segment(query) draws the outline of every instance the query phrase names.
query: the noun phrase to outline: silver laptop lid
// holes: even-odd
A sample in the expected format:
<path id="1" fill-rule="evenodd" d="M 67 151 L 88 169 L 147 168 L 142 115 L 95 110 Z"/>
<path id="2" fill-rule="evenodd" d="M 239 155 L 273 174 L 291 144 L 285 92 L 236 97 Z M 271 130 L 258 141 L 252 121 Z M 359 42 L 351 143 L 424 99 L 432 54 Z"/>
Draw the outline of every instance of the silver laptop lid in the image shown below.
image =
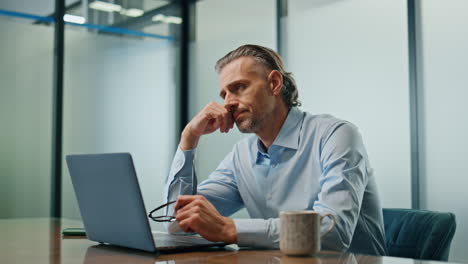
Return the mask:
<path id="1" fill-rule="evenodd" d="M 127 153 L 113 153 L 111 154 L 68 155 L 66 159 L 84 225 L 88 239 L 99 242 L 112 244 L 131 248 L 154 252 L 156 249 L 138 182 L 131 155 Z"/>

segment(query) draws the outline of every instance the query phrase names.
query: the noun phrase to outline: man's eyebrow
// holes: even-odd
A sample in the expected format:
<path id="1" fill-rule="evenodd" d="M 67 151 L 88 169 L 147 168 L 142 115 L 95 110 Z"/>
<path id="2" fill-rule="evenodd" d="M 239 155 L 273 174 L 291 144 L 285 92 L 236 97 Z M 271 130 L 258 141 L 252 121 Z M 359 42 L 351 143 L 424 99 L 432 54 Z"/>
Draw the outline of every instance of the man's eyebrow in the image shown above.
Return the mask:
<path id="1" fill-rule="evenodd" d="M 229 90 L 238 84 L 248 84 L 250 83 L 249 79 L 241 79 L 233 81 L 227 85 L 226 86 L 227 89 Z M 222 99 L 224 97 L 222 96 L 226 93 L 223 88 L 219 93 L 219 95 Z"/>
<path id="2" fill-rule="evenodd" d="M 228 89 L 235 86 L 235 85 L 240 84 L 248 83 L 250 81 L 247 79 L 238 79 L 240 80 L 236 80 L 230 83 L 226 86 Z"/>
<path id="3" fill-rule="evenodd" d="M 245 83 L 250 82 L 246 79 L 241 79 L 233 81 L 225 86 L 227 87 L 225 88 L 229 89 L 240 83 Z M 223 98 L 223 96 L 225 93 L 224 89 L 223 91 L 222 89 L 219 94 L 220 97 Z"/>

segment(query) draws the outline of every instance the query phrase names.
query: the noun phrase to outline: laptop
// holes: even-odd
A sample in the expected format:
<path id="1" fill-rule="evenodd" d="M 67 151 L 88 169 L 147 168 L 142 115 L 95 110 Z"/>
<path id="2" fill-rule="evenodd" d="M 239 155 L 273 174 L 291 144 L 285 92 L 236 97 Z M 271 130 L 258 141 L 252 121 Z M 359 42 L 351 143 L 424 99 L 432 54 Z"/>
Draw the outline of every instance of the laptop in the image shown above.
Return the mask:
<path id="1" fill-rule="evenodd" d="M 132 158 L 129 153 L 111 153 L 104 154 L 68 155 L 66 160 L 71 177 L 86 233 L 88 239 L 96 242 L 115 245 L 152 252 L 161 251 L 182 251 L 216 246 L 223 247 L 227 243 L 211 242 L 199 236 L 179 235 L 173 235 L 161 232 L 152 232 L 147 215 Z"/>

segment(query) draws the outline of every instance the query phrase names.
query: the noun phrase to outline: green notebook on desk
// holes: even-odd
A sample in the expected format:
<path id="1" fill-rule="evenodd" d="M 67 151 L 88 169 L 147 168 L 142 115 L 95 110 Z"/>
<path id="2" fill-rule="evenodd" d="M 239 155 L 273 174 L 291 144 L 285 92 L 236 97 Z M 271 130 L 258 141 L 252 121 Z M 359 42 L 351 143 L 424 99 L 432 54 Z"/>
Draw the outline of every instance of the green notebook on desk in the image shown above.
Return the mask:
<path id="1" fill-rule="evenodd" d="M 65 236 L 86 236 L 86 233 L 84 228 L 66 228 L 62 230 L 62 235 Z"/>

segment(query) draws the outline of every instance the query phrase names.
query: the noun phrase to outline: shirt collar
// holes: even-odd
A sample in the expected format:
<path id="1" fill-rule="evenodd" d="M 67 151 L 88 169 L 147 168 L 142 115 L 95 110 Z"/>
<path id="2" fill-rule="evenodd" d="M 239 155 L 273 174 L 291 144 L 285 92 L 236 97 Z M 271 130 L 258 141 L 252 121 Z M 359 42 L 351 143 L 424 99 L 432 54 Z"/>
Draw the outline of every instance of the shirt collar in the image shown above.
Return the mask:
<path id="1" fill-rule="evenodd" d="M 279 146 L 298 150 L 299 142 L 299 138 L 300 130 L 298 127 L 303 115 L 302 111 L 296 107 L 292 107 L 289 112 L 287 117 L 279 133 L 273 142 L 272 146 Z M 258 137 L 257 139 L 257 147 L 258 151 L 264 152 L 264 148 Z"/>

